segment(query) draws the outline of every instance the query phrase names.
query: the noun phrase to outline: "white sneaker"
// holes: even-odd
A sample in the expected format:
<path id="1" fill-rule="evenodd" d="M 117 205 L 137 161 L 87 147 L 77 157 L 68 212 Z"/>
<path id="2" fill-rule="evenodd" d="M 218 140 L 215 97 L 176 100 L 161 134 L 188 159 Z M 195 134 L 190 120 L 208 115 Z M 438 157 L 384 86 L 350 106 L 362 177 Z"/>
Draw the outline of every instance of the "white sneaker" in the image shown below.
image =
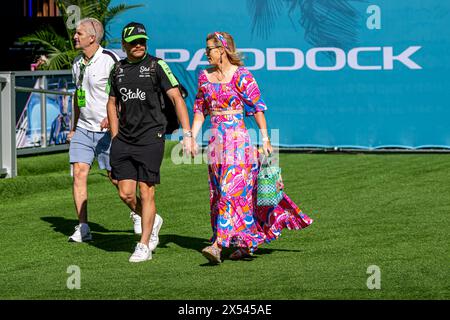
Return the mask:
<path id="1" fill-rule="evenodd" d="M 130 217 L 133 222 L 134 232 L 136 234 L 142 234 L 142 231 L 141 218 L 139 215 L 132 211 L 130 213 Z"/>
<path id="2" fill-rule="evenodd" d="M 162 225 L 163 221 L 162 217 L 160 215 L 156 214 L 153 228 L 149 243 L 149 248 L 152 252 L 153 251 L 155 250 L 159 242 L 159 237 L 158 237 L 160 229 Z M 134 232 L 136 234 L 142 234 L 142 232 L 141 217 L 137 214 L 133 212 L 130 212 L 130 218 L 131 218 L 133 222 Z"/>
<path id="3" fill-rule="evenodd" d="M 148 246 L 150 251 L 154 251 L 159 243 L 159 232 L 163 223 L 163 221 L 162 217 L 157 214 L 156 214 L 151 236 L 150 237 L 149 244 Z"/>
<path id="4" fill-rule="evenodd" d="M 89 226 L 88 225 L 84 223 L 80 223 L 79 225 L 75 226 L 75 232 L 68 238 L 69 242 L 80 242 L 91 241 L 92 239 Z"/>
<path id="5" fill-rule="evenodd" d="M 129 262 L 141 262 L 149 260 L 153 259 L 152 258 L 152 253 L 146 245 L 141 243 L 138 243 L 135 248 L 135 250 L 131 257 L 129 258 Z"/>

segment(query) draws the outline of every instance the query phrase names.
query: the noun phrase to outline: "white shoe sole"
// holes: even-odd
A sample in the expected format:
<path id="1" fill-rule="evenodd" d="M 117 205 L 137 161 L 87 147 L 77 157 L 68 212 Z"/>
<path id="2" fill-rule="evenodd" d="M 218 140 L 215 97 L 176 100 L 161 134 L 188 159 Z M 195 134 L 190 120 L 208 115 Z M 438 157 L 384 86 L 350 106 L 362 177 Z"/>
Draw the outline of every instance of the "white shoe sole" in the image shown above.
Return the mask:
<path id="1" fill-rule="evenodd" d="M 152 260 L 152 256 L 151 253 L 147 259 L 135 258 L 130 257 L 129 262 L 134 263 L 142 262 L 150 260 Z"/>
<path id="2" fill-rule="evenodd" d="M 79 243 L 92 241 L 92 236 L 90 235 L 82 239 L 81 240 L 81 241 L 72 237 L 69 237 L 68 241 L 71 242 L 75 242 Z"/>
<path id="3" fill-rule="evenodd" d="M 147 261 L 152 260 L 151 256 L 150 258 L 142 260 L 143 259 L 135 260 L 129 259 L 129 262 L 134 263 L 144 262 Z"/>

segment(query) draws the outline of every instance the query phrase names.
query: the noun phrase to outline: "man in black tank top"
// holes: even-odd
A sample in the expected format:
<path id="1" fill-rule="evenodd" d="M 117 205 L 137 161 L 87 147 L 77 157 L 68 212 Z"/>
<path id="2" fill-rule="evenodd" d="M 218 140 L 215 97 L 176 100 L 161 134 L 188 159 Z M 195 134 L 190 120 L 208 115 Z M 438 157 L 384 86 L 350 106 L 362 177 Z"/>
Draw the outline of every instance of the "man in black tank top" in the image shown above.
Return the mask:
<path id="1" fill-rule="evenodd" d="M 152 259 L 152 252 L 158 244 L 158 233 L 163 220 L 157 215 L 154 198 L 155 185 L 160 183 L 160 168 L 164 153 L 164 138 L 166 119 L 162 112 L 159 97 L 160 91 L 164 91 L 174 103 L 177 115 L 183 129 L 183 145 L 186 152 L 193 154 L 193 140 L 186 106 L 178 88 L 179 84 L 169 67 L 163 60 L 158 60 L 156 64 L 156 73 L 158 81 L 154 86 L 151 77 L 151 63 L 155 58 L 147 53 L 147 37 L 145 27 L 139 23 L 131 22 L 122 31 L 122 45 L 127 54 L 127 58 L 120 61 L 112 71 L 110 77 L 109 88 L 108 115 L 112 139 L 110 158 L 113 178 L 118 180 L 118 185 L 120 198 L 135 212 L 141 216 L 142 230 L 141 239 L 129 261 L 134 263 Z M 136 197 L 137 184 L 139 184 L 140 199 Z"/>

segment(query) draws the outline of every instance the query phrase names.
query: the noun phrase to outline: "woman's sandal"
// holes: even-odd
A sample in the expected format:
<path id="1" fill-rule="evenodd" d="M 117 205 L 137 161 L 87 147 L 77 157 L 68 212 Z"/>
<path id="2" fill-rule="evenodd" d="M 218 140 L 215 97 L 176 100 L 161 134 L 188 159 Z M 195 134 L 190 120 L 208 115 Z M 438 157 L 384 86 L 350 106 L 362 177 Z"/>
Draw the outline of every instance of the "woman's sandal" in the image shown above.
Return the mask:
<path id="1" fill-rule="evenodd" d="M 207 258 L 210 262 L 214 264 L 218 264 L 221 263 L 221 258 L 220 260 L 221 255 L 221 251 L 218 247 L 212 246 L 207 246 L 209 247 L 205 247 L 202 251 L 202 255 Z"/>
<path id="2" fill-rule="evenodd" d="M 252 253 L 247 249 L 242 248 L 238 248 L 237 250 L 232 253 L 229 257 L 232 260 L 239 260 L 244 258 L 251 257 L 252 255 Z"/>

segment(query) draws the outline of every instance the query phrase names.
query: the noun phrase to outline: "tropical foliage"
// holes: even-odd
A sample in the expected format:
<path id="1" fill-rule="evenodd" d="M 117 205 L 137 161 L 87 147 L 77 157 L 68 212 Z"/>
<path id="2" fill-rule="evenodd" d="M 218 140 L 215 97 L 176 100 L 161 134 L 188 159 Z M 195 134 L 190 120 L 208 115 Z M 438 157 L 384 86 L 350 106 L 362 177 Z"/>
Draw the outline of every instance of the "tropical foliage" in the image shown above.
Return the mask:
<path id="1" fill-rule="evenodd" d="M 48 70 L 58 70 L 70 68 L 74 59 L 79 52 L 74 48 L 73 37 L 75 30 L 70 24 L 64 23 L 66 34 L 64 37 L 56 32 L 53 27 L 47 26 L 35 32 L 20 38 L 19 41 L 23 43 L 31 43 L 39 46 L 46 52 L 48 60 L 41 68 Z M 114 6 L 110 6 L 111 0 L 55 0 L 65 22 L 70 18 L 68 8 L 72 5 L 77 6 L 80 10 L 80 18 L 87 17 L 92 17 L 97 19 L 102 22 L 105 28 L 105 36 L 102 44 L 105 45 L 111 40 L 111 36 L 108 31 L 108 26 L 115 17 L 124 12 L 133 8 L 142 7 L 142 5 L 131 5 L 121 4 Z"/>
<path id="2" fill-rule="evenodd" d="M 283 14 L 287 14 L 294 26 L 300 25 L 304 30 L 304 37 L 307 42 L 314 46 L 333 46 L 342 48 L 346 48 L 358 41 L 358 32 L 360 15 L 351 3 L 366 2 L 366 0 L 257 0 L 247 0 L 247 6 L 249 11 L 253 18 L 252 27 L 252 32 L 263 38 L 268 38 L 272 29 Z M 293 21 L 292 17 L 297 14 L 297 21 Z"/>

